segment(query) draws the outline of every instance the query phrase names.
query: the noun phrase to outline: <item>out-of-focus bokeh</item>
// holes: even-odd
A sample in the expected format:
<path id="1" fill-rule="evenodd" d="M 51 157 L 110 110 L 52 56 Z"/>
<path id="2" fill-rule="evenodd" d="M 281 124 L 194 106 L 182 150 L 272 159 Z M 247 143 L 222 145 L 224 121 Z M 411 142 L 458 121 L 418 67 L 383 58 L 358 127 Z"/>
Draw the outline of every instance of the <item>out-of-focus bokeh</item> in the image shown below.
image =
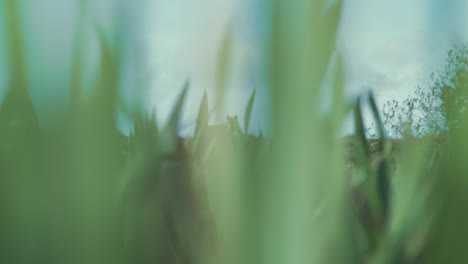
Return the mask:
<path id="1" fill-rule="evenodd" d="M 418 263 L 462 263 L 466 259 L 468 183 L 467 173 L 467 102 L 468 46 L 463 28 L 466 4 L 461 1 L 395 1 L 391 2 L 311 0 L 303 1 L 257 0 L 156 1 L 0 0 L 0 259 L 0 263 Z"/>

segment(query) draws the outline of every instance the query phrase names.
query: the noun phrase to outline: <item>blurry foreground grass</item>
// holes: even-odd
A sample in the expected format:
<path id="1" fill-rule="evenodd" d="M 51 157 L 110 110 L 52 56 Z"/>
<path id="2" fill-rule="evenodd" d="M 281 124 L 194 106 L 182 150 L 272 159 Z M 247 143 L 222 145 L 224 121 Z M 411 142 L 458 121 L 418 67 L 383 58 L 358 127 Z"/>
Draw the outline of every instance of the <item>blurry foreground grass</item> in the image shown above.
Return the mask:
<path id="1" fill-rule="evenodd" d="M 272 28 L 267 65 L 271 92 L 273 137 L 266 139 L 249 135 L 248 130 L 254 95 L 245 108 L 245 132 L 235 123 L 218 133 L 212 134 L 208 125 L 208 100 L 205 96 L 201 103 L 194 137 L 185 140 L 177 136 L 177 129 L 189 82 L 182 92 L 166 125 L 159 128 L 154 115 L 134 114 L 135 128 L 130 137 L 120 134 L 115 121 L 119 101 L 120 62 L 119 49 L 101 33 L 100 67 L 90 95 L 81 95 L 81 54 L 86 51 L 79 45 L 75 46 L 69 107 L 65 120 L 38 121 L 28 90 L 35 85 L 26 79 L 20 12 L 15 0 L 4 0 L 4 11 L 0 16 L 5 20 L 8 55 L 9 83 L 0 111 L 0 263 L 332 263 L 463 263 L 468 256 L 466 249 L 468 234 L 467 156 L 468 146 L 466 117 L 459 129 L 449 132 L 435 150 L 431 138 L 399 140 L 398 162 L 393 161 L 392 141 L 385 139 L 382 125 L 378 126 L 381 136 L 371 154 L 365 138 L 360 102 L 349 104 L 343 94 L 343 64 L 334 49 L 342 4 L 325 5 L 323 1 L 303 1 L 295 4 L 272 0 Z M 352 169 L 346 170 L 346 145 L 340 134 L 345 115 L 352 110 L 355 115 L 356 131 Z M 333 71 L 332 107 L 324 114 L 321 108 L 323 93 L 322 84 L 328 69 Z M 218 80 L 219 87 L 224 85 L 228 59 L 222 58 Z M 377 124 L 381 124 L 374 97 L 368 96 Z M 227 56 L 229 44 L 224 43 L 222 56 Z"/>

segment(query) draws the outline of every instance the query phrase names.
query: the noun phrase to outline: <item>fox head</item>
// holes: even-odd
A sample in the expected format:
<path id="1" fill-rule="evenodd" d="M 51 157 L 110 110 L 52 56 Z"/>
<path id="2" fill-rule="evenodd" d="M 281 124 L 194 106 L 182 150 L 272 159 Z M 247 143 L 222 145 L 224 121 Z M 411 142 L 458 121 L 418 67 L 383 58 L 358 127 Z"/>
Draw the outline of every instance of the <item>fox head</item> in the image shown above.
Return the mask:
<path id="1" fill-rule="evenodd" d="M 238 123 L 238 118 L 237 114 L 236 116 L 229 116 L 229 115 L 226 117 L 227 121 L 227 126 L 230 127 L 235 127 Z"/>

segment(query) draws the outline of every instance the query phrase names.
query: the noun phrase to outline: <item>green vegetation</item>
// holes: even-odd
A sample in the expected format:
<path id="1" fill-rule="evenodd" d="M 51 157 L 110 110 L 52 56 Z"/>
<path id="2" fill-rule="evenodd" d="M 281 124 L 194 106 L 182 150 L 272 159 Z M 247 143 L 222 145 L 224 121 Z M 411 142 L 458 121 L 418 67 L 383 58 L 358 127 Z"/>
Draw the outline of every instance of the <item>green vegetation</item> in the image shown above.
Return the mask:
<path id="1" fill-rule="evenodd" d="M 463 112 L 455 116 L 450 114 L 468 90 L 458 89 L 455 96 L 442 96 L 447 121 L 456 120 L 456 129 L 448 129 L 446 139 L 433 151 L 431 138 L 402 138 L 398 148 L 398 162 L 392 162 L 393 142 L 384 137 L 384 128 L 373 97 L 368 96 L 379 135 L 374 152 L 369 152 L 359 100 L 349 105 L 344 95 L 344 64 L 334 50 L 342 6 L 341 0 L 327 6 L 324 0 L 293 2 L 272 0 L 271 36 L 268 45 L 268 72 L 272 106 L 269 117 L 274 132 L 268 140 L 249 135 L 249 124 L 255 98 L 255 92 L 246 105 L 244 131 L 237 124 L 225 135 L 208 136 L 209 102 L 206 94 L 201 102 L 194 137 L 182 140 L 177 134 L 182 109 L 189 87 L 188 82 L 180 95 L 166 124 L 158 127 L 155 114 L 134 113 L 135 127 L 130 137 L 123 136 L 116 126 L 116 114 L 119 107 L 120 53 L 117 43 L 113 43 L 100 31 L 100 64 L 90 93 L 84 97 L 81 55 L 87 51 L 77 43 L 72 63 L 70 105 L 63 118 L 48 117 L 45 121 L 38 120 L 27 90 L 36 85 L 27 81 L 20 14 L 16 0 L 4 0 L 4 12 L 1 17 L 5 20 L 8 52 L 9 85 L 0 109 L 0 263 L 269 263 L 462 263 L 468 256 L 465 248 L 468 238 L 468 213 L 465 208 L 468 203 L 468 162 L 467 116 Z M 346 169 L 346 146 L 340 134 L 346 114 L 354 111 L 356 127 L 354 167 Z M 222 105 L 229 64 L 230 32 L 221 47 L 216 106 Z M 324 114 L 320 106 L 325 95 L 322 84 L 327 71 L 332 71 L 332 108 Z"/>
<path id="2" fill-rule="evenodd" d="M 383 121 L 389 132 L 396 137 L 400 137 L 408 133 L 415 136 L 436 135 L 443 133 L 451 129 L 456 129 L 460 124 L 461 120 L 465 114 L 468 102 L 465 93 L 467 81 L 466 78 L 468 71 L 468 44 L 459 44 L 454 46 L 448 53 L 445 67 L 442 72 L 436 74 L 432 73 L 430 77 L 430 84 L 428 88 L 418 87 L 413 96 L 406 99 L 402 102 L 395 100 L 386 102 L 383 107 Z M 451 102 L 454 104 L 447 104 Z"/>

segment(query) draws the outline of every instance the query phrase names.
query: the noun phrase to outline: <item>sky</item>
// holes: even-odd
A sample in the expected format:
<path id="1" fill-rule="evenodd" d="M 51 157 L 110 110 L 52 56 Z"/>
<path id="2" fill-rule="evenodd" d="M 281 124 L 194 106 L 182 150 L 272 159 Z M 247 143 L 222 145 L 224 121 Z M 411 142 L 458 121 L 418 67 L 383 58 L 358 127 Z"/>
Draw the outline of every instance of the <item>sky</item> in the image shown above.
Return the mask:
<path id="1" fill-rule="evenodd" d="M 214 107 L 213 103 L 215 95 L 215 77 L 221 43 L 226 33 L 231 30 L 233 43 L 231 74 L 227 87 L 226 104 L 220 116 L 213 116 L 212 123 L 220 123 L 225 122 L 224 115 L 237 115 L 241 118 L 250 95 L 256 88 L 257 96 L 252 117 L 253 129 L 258 131 L 262 127 L 268 126 L 263 117 L 268 109 L 267 103 L 268 99 L 262 74 L 263 53 L 262 48 L 266 28 L 265 24 L 266 18 L 261 9 L 261 1 L 241 0 L 168 1 L 164 0 L 153 1 L 156 13 L 148 23 L 154 25 L 153 32 L 148 32 L 150 40 L 151 65 L 155 73 L 152 77 L 152 89 L 148 97 L 150 106 L 156 109 L 157 113 L 167 117 L 173 103 L 186 79 L 190 80 L 191 85 L 185 110 L 184 129 L 190 132 L 204 91 L 206 90 L 210 104 L 210 109 Z"/>
<path id="2" fill-rule="evenodd" d="M 190 79 L 190 88 L 185 108 L 181 131 L 186 134 L 190 133 L 204 89 L 208 92 L 209 100 L 213 101 L 217 58 L 224 34 L 232 27 L 234 45 L 232 59 L 232 69 L 228 87 L 226 105 L 220 117 L 211 119 L 211 123 L 223 123 L 223 114 L 238 115 L 241 120 L 250 94 L 256 89 L 257 95 L 252 118 L 252 132 L 269 129 L 265 116 L 268 110 L 268 97 L 262 63 L 264 56 L 264 42 L 267 35 L 267 13 L 263 5 L 265 0 L 101 0 L 88 2 L 87 12 L 92 21 L 88 21 L 88 26 L 97 25 L 105 30 L 117 25 L 125 33 L 122 37 L 126 62 L 123 93 L 129 105 L 143 97 L 146 110 L 156 111 L 161 124 L 166 120 L 185 81 Z M 454 41 L 468 41 L 468 33 L 462 31 L 468 24 L 468 4 L 461 0 L 392 0 L 346 0 L 344 6 L 337 48 L 343 54 L 346 65 L 346 90 L 350 99 L 372 88 L 380 104 L 393 98 L 401 99 L 411 94 L 418 85 L 427 86 L 430 73 L 443 67 L 446 54 Z M 41 89 L 30 89 L 35 105 L 43 112 L 56 112 L 66 94 L 64 87 L 68 80 L 67 62 L 70 58 L 73 29 L 78 9 L 75 0 L 23 0 L 23 11 L 26 18 L 28 61 L 31 83 L 40 83 L 47 79 L 47 86 L 39 85 Z M 87 71 L 92 72 L 93 61 L 97 57 L 95 33 L 89 32 L 85 41 L 91 51 L 87 56 Z M 4 62 L 3 25 L 0 21 L 0 87 L 5 84 L 7 77 Z M 142 82 L 148 89 L 138 92 L 131 83 Z M 124 130 L 130 127 L 129 119 L 121 118 L 121 126 Z M 125 23 L 113 20 L 113 13 Z M 348 124 L 347 129 L 353 130 Z"/>
<path id="3" fill-rule="evenodd" d="M 361 1 L 347 1 L 343 16 L 340 45 L 347 58 L 349 75 L 348 88 L 351 93 L 358 92 L 365 86 L 371 87 L 377 90 L 379 94 L 386 95 L 395 94 L 395 96 L 406 95 L 405 91 L 425 82 L 430 72 L 438 68 L 443 64 L 447 52 L 452 43 L 457 37 L 466 42 L 467 35 L 456 30 L 465 26 L 467 21 L 457 20 L 457 14 L 461 16 L 466 13 L 466 5 L 461 1 L 433 1 L 437 12 L 433 12 L 428 4 L 430 1 L 425 0 L 403 1 L 405 0 L 383 1 L 359 0 Z"/>
<path id="4" fill-rule="evenodd" d="M 429 75 L 443 67 L 446 55 L 454 41 L 467 41 L 468 34 L 460 31 L 468 25 L 466 18 L 468 4 L 461 0 L 446 1 L 442 0 L 396 0 L 392 1 L 376 0 L 347 0 L 344 6 L 338 43 L 338 49 L 344 56 L 346 64 L 346 91 L 350 98 L 372 89 L 380 105 L 392 99 L 402 100 L 413 92 L 418 85 L 425 86 L 429 85 Z M 229 22 L 234 18 L 237 29 L 235 59 L 233 67 L 237 69 L 233 77 L 232 92 L 226 112 L 230 114 L 237 114 L 242 118 L 243 110 L 253 87 L 263 90 L 261 73 L 262 45 L 266 35 L 267 18 L 260 0 L 213 0 L 204 0 L 205 6 L 180 5 L 180 1 L 170 1 L 158 0 L 159 12 L 155 19 L 157 20 L 154 47 L 156 56 L 151 56 L 156 64 L 165 68 L 163 77 L 156 77 L 153 98 L 173 97 L 173 99 L 165 102 L 167 106 L 161 105 L 157 99 L 151 102 L 162 107 L 162 112 L 170 106 L 185 75 L 189 75 L 193 83 L 193 94 L 190 109 L 198 103 L 201 97 L 201 90 L 213 86 L 213 75 L 219 44 Z M 267 96 L 264 92 L 257 97 L 253 129 L 265 129 L 266 125 L 261 118 L 268 109 Z M 184 19 L 175 21 L 171 20 L 172 14 L 183 14 Z M 348 134 L 352 128 L 348 123 L 345 129 Z M 168 90 L 162 87 L 175 87 Z M 257 76 L 248 73 L 253 71 Z M 365 116 L 369 116 L 368 108 Z"/>
<path id="5" fill-rule="evenodd" d="M 447 53 L 454 43 L 468 40 L 468 32 L 461 31 L 468 25 L 467 15 L 468 5 L 464 0 L 447 1 L 441 0 L 414 0 L 410 1 L 400 0 L 387 1 L 379 0 L 352 0 L 345 2 L 342 20 L 340 40 L 338 44 L 345 57 L 347 65 L 347 91 L 349 96 L 356 96 L 365 91 L 372 90 L 377 98 L 377 102 L 381 105 L 387 101 L 393 99 L 402 100 L 413 93 L 418 86 L 429 87 L 429 77 L 432 72 L 440 71 L 444 66 Z M 366 109 L 367 124 L 371 122 L 369 109 Z M 352 126 L 348 125 L 346 130 L 353 130 Z"/>

